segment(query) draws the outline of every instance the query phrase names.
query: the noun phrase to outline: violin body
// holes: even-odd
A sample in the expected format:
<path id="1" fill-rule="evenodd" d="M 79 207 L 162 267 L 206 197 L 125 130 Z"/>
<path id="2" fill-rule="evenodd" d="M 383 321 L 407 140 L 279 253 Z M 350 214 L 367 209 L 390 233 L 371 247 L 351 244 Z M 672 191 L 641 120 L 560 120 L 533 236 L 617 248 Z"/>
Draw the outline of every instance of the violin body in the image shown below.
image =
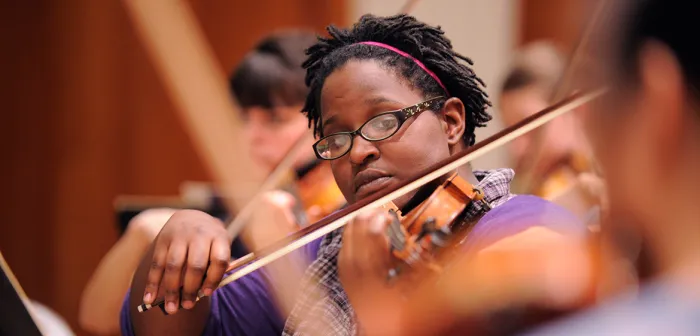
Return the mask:
<path id="1" fill-rule="evenodd" d="M 547 199 L 551 199 L 564 192 L 573 185 L 577 183 L 579 174 L 590 171 L 591 163 L 587 155 L 580 153 L 571 153 L 554 164 L 543 172 L 541 180 L 535 182 L 534 194 Z"/>
<path id="2" fill-rule="evenodd" d="M 389 271 L 390 278 L 398 275 L 401 269 L 401 264 L 414 268 L 426 268 L 438 272 L 441 268 L 436 257 L 437 252 L 462 239 L 466 231 L 461 227 L 460 216 L 466 208 L 472 201 L 483 199 L 483 194 L 468 182 L 454 173 L 434 191 L 428 198 L 413 209 L 403 217 L 394 205 L 390 211 L 396 214 L 394 222 L 390 225 L 387 233 L 390 240 L 390 248 L 392 255 L 401 262 L 399 266 Z"/>
<path id="3" fill-rule="evenodd" d="M 319 161 L 315 161 L 296 171 L 291 170 L 287 172 L 279 188 L 291 194 L 297 201 L 292 209 L 297 225 L 303 227 L 315 222 L 341 208 L 346 202 L 344 197 L 336 184 L 328 163 Z"/>
<path id="4" fill-rule="evenodd" d="M 588 156 L 581 154 L 573 154 L 544 174 L 545 178 L 538 184 L 535 194 L 565 208 L 582 220 L 592 231 L 598 231 L 602 215 L 601 213 L 605 207 L 605 192 L 601 180 L 593 173 L 592 164 Z"/>

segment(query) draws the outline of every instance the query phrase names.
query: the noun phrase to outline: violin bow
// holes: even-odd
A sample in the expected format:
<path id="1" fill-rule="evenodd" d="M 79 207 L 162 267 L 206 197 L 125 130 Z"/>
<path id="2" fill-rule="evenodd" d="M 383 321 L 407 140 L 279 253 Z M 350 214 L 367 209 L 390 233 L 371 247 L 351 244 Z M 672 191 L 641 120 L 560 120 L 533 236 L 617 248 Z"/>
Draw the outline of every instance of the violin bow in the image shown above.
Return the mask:
<path id="1" fill-rule="evenodd" d="M 588 50 L 591 36 L 594 30 L 603 19 L 606 6 L 606 0 L 599 0 L 590 20 L 575 47 L 569 62 L 562 75 L 557 86 L 552 94 L 550 98 L 550 102 L 555 102 L 561 100 L 571 89 L 571 85 L 585 58 L 585 51 Z M 520 188 L 523 193 L 531 193 L 534 183 L 538 178 L 534 176 L 535 172 L 535 168 L 542 158 L 544 154 L 544 140 L 541 132 L 534 137 L 534 141 L 530 146 L 528 152 L 532 153 L 529 160 L 519 169 L 518 173 L 522 176 Z"/>
<path id="2" fill-rule="evenodd" d="M 415 178 L 405 181 L 398 186 L 361 200 L 315 223 L 310 225 L 262 250 L 254 252 L 230 264 L 229 269 L 234 271 L 223 279 L 218 286 L 221 287 L 250 273 L 347 224 L 362 211 L 369 211 L 380 208 L 391 201 L 419 188 L 425 184 L 442 176 L 521 136 L 543 125 L 559 116 L 580 106 L 602 95 L 607 89 L 601 88 L 577 93 L 529 117 L 514 125 L 503 130 L 480 142 L 420 172 Z"/>
<path id="3" fill-rule="evenodd" d="M 534 115 L 524 119 L 520 122 L 495 134 L 460 153 L 453 156 L 443 165 L 439 163 L 432 168 L 428 168 L 413 181 L 404 183 L 392 191 L 388 191 L 360 201 L 315 223 L 308 226 L 280 241 L 259 251 L 253 252 L 237 260 L 231 262 L 227 271 L 237 270 L 224 278 L 220 283 L 221 287 L 246 275 L 341 227 L 345 225 L 361 211 L 369 211 L 381 207 L 395 199 L 418 188 L 424 184 L 505 144 L 522 135 L 527 133 L 603 94 L 606 89 L 599 89 L 583 94 L 576 94 Z M 416 8 L 420 0 L 407 0 L 399 12 L 407 15 Z M 593 28 L 592 24 L 584 36 L 589 36 Z M 603 9 L 598 7 L 597 16 Z M 582 49 L 578 47 L 577 54 Z"/>

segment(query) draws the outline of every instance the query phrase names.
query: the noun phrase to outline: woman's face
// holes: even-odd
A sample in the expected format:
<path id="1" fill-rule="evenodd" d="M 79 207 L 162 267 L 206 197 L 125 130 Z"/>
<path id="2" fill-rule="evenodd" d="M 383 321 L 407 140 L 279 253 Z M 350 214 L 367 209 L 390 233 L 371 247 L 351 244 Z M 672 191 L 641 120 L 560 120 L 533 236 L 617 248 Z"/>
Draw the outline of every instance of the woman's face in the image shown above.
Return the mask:
<path id="1" fill-rule="evenodd" d="M 452 98 L 447 101 L 442 111 L 425 111 L 407 120 L 392 137 L 378 142 L 369 142 L 355 135 L 351 151 L 330 163 L 336 181 L 348 202 L 352 203 L 386 188 L 390 188 L 414 176 L 420 171 L 451 155 L 453 151 L 462 147 L 462 137 L 464 130 L 464 106 L 460 100 Z M 334 71 L 326 80 L 321 93 L 321 107 L 323 134 L 328 135 L 338 132 L 355 130 L 372 117 L 380 113 L 402 109 L 426 100 L 422 93 L 412 87 L 404 80 L 375 61 L 351 61 Z M 396 206 L 403 207 L 414 192 L 395 201 Z"/>
<path id="2" fill-rule="evenodd" d="M 247 108 L 245 112 L 246 118 L 246 136 L 249 142 L 249 154 L 257 164 L 270 171 L 281 161 L 294 143 L 305 133 L 311 132 L 308 128 L 308 120 L 301 112 L 301 106 L 293 106 L 289 107 L 279 107 L 272 109 L 268 109 L 260 107 L 253 107 Z M 308 145 L 302 148 L 311 148 L 313 138 L 310 135 Z M 304 157 L 312 157 L 313 153 L 309 150 L 308 153 L 302 153 Z M 300 157 L 298 161 L 303 160 Z"/>

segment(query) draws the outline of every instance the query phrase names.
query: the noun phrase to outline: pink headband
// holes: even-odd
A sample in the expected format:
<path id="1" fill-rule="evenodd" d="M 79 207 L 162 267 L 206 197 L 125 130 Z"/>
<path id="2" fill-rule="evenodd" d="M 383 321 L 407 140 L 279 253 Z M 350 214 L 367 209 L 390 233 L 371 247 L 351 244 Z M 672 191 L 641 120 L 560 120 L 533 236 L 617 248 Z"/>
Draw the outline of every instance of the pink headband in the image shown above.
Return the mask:
<path id="1" fill-rule="evenodd" d="M 400 55 L 412 60 L 430 76 L 434 79 L 445 92 L 449 96 L 450 96 L 448 91 L 436 74 L 430 70 L 421 62 L 417 59 L 407 53 L 389 45 L 382 43 L 370 41 L 358 42 L 358 44 L 361 44 L 377 46 L 382 48 L 390 50 Z"/>

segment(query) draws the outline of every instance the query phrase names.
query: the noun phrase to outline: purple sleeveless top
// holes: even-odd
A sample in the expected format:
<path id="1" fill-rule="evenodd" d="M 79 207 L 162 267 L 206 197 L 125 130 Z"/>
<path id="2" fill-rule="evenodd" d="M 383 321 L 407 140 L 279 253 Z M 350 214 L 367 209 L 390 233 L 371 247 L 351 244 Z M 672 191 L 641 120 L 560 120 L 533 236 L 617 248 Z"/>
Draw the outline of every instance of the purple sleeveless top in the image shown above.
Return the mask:
<path id="1" fill-rule="evenodd" d="M 272 296 L 267 289 L 266 274 L 261 270 L 252 273 L 214 292 L 211 303 L 211 314 L 203 335 L 212 336 L 245 335 L 280 336 L 284 326 L 284 319 L 276 309 Z M 534 196 L 521 195 L 513 197 L 502 205 L 491 210 L 476 224 L 464 244 L 466 252 L 474 252 L 497 241 L 517 234 L 534 227 L 545 227 L 564 234 L 585 237 L 587 228 L 572 214 L 560 206 Z M 127 293 L 121 313 L 120 320 L 122 335 L 134 335 L 129 312 L 128 300 L 129 294 Z M 320 240 L 316 240 L 308 246 L 305 252 L 310 260 L 316 256 Z"/>

